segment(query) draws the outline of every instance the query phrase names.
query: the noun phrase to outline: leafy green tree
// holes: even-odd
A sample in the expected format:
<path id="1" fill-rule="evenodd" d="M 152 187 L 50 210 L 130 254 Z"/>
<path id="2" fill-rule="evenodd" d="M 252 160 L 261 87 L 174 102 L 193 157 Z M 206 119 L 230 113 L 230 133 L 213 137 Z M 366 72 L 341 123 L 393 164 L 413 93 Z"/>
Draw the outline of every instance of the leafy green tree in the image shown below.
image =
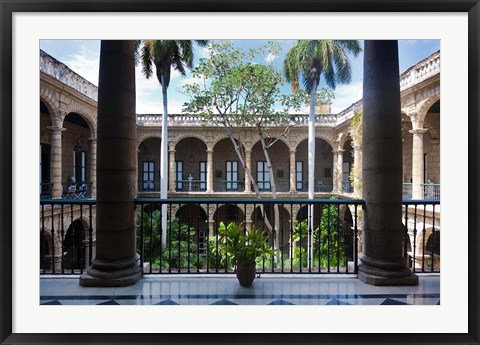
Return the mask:
<path id="1" fill-rule="evenodd" d="M 148 80 L 153 74 L 153 66 L 155 66 L 156 71 L 156 76 L 162 88 L 163 107 L 162 128 L 162 136 L 160 154 L 160 191 L 162 199 L 166 199 L 167 195 L 168 167 L 167 168 L 168 156 L 168 105 L 167 92 L 170 81 L 172 68 L 178 71 L 182 76 L 186 76 L 186 69 L 193 69 L 193 61 L 194 57 L 193 50 L 193 45 L 191 40 L 138 40 L 136 43 L 135 55 L 136 61 L 141 63 L 143 73 Z M 162 219 L 164 228 L 166 224 L 166 204 L 162 209 L 163 216 Z M 205 40 L 197 40 L 196 43 L 201 46 L 206 46 L 209 42 Z M 165 245 L 166 241 L 165 233 L 162 238 L 162 244 Z"/>
<path id="2" fill-rule="evenodd" d="M 167 245 L 162 248 L 161 243 L 161 211 L 155 210 L 150 213 L 144 212 L 137 216 L 137 241 L 139 254 L 142 255 L 142 229 L 143 231 L 143 258 L 144 262 L 150 262 L 153 268 L 174 268 L 178 269 L 193 268 L 199 267 L 201 264 L 198 259 L 198 246 L 196 242 L 196 230 L 182 223 L 176 218 L 167 221 L 166 232 Z"/>
<path id="3" fill-rule="evenodd" d="M 272 43 L 258 50 L 245 51 L 235 48 L 229 41 L 221 43 L 212 43 L 209 48 L 209 58 L 201 60 L 199 65 L 193 71 L 193 77 L 202 81 L 196 83 L 184 85 L 184 93 L 190 97 L 190 101 L 184 104 L 184 111 L 204 116 L 206 122 L 215 124 L 225 129 L 226 134 L 231 141 L 240 162 L 251 181 L 257 197 L 261 198 L 259 187 L 250 169 L 246 163 L 241 129 L 246 126 L 255 126 L 270 175 L 271 195 L 275 199 L 277 190 L 269 150 L 275 143 L 288 133 L 290 125 L 289 108 L 300 108 L 301 98 L 295 95 L 282 95 L 279 88 L 283 82 L 282 74 L 271 66 L 248 62 L 260 54 L 271 53 L 277 53 L 279 48 L 278 44 Z M 271 124 L 279 125 L 284 124 L 284 132 L 277 138 L 271 138 L 266 131 Z M 279 217 L 278 204 L 274 208 L 274 227 L 279 230 Z M 271 231 L 273 228 L 269 219 L 265 216 L 266 227 Z M 277 104 L 281 105 L 284 109 L 278 109 Z M 265 213 L 261 205 L 263 215 Z"/>

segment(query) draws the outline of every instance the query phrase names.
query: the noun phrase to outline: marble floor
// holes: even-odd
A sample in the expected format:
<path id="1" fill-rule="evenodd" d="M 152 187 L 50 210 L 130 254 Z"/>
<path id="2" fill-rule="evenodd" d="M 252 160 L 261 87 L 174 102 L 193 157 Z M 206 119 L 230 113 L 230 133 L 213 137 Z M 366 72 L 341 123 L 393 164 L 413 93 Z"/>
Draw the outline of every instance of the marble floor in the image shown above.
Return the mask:
<path id="1" fill-rule="evenodd" d="M 40 305 L 47 305 L 440 305 L 440 275 L 421 275 L 418 286 L 402 286 L 380 287 L 365 284 L 355 277 L 275 276 L 264 275 L 256 279 L 250 288 L 241 287 L 234 275 L 209 276 L 201 275 L 171 275 L 162 277 L 146 276 L 133 286 L 113 288 L 80 287 L 78 277 L 61 277 L 41 276 L 40 281 Z"/>

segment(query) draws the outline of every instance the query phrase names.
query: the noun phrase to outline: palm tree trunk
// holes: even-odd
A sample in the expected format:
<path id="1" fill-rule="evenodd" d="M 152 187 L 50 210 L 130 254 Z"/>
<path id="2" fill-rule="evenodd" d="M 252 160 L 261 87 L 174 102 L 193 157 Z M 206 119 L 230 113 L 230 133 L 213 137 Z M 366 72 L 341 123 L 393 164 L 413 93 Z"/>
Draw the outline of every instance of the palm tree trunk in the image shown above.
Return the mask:
<path id="1" fill-rule="evenodd" d="M 309 116 L 308 139 L 308 199 L 313 201 L 314 197 L 314 189 L 315 155 L 315 99 L 317 87 L 318 87 L 316 78 L 313 79 L 310 93 Z M 308 207 L 308 259 L 310 264 L 312 257 L 312 237 L 313 229 L 314 209 L 313 204 Z"/>
<path id="2" fill-rule="evenodd" d="M 164 81 L 164 76 L 162 72 L 162 86 L 163 106 L 162 129 L 161 139 L 160 158 L 160 199 L 167 199 L 168 167 L 168 117 L 167 94 L 167 87 Z M 161 226 L 161 242 L 163 248 L 166 244 L 167 226 L 167 205 L 163 203 L 162 207 L 161 218 L 162 219 Z"/>

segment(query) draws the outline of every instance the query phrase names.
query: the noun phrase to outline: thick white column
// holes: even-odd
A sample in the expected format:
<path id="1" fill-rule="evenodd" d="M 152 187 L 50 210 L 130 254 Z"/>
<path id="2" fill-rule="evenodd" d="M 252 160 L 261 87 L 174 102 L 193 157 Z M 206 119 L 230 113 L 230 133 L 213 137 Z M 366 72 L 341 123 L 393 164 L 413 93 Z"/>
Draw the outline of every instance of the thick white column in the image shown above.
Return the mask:
<path id="1" fill-rule="evenodd" d="M 92 198 L 96 196 L 96 175 L 97 147 L 97 139 L 95 138 L 89 138 L 90 144 L 90 180 L 91 186 L 88 187 L 91 188 L 90 193 L 92 197 Z"/>
<path id="2" fill-rule="evenodd" d="M 211 149 L 207 149 L 207 188 L 206 192 L 208 193 L 212 193 L 214 192 L 213 187 L 213 150 Z"/>
<path id="3" fill-rule="evenodd" d="M 412 199 L 424 199 L 423 187 L 424 181 L 424 151 L 423 136 L 427 129 L 414 129 L 409 131 L 409 132 L 413 134 L 412 164 Z"/>
<path id="4" fill-rule="evenodd" d="M 50 180 L 52 184 L 51 191 L 51 198 L 56 199 L 61 198 L 63 193 L 62 180 L 62 132 L 67 129 L 60 127 L 49 126 L 51 127 L 46 127 L 52 131 L 51 145 L 50 160 Z"/>
<path id="5" fill-rule="evenodd" d="M 355 143 L 354 144 L 354 178 L 353 182 L 354 188 L 354 195 L 357 197 L 361 197 L 362 190 L 361 189 L 362 172 L 361 157 L 361 148 L 359 144 Z"/>
<path id="6" fill-rule="evenodd" d="M 169 192 L 175 192 L 176 169 L 175 164 L 175 149 L 169 149 Z"/>
<path id="7" fill-rule="evenodd" d="M 251 167 L 251 153 L 252 153 L 251 149 L 245 149 L 245 162 L 248 169 L 253 173 Z M 245 171 L 245 192 L 251 192 L 251 180 L 247 173 Z"/>
<path id="8" fill-rule="evenodd" d="M 290 190 L 288 190 L 292 193 L 295 193 L 296 191 L 296 163 L 295 158 L 296 150 L 290 150 Z"/>
<path id="9" fill-rule="evenodd" d="M 343 149 L 339 149 L 339 150 L 333 152 L 336 159 L 334 167 L 334 179 L 333 183 L 334 187 L 334 191 L 338 193 L 342 193 L 343 191 L 343 154 L 344 150 Z"/>

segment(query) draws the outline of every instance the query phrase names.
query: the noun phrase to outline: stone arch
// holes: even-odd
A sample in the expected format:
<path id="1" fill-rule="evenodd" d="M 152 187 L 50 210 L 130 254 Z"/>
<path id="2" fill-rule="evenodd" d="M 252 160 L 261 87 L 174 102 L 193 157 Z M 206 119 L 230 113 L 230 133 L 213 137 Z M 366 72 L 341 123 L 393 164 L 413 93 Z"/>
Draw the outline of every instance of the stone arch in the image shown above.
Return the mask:
<path id="1" fill-rule="evenodd" d="M 212 218 L 213 220 L 215 234 L 221 222 L 227 225 L 232 222 L 238 225 L 245 224 L 246 218 L 245 220 L 245 215 L 244 211 L 234 204 L 223 204 L 218 207 L 215 211 Z"/>
<path id="2" fill-rule="evenodd" d="M 161 139 L 158 137 L 149 136 L 140 142 L 138 146 L 137 153 L 138 190 L 144 192 L 160 191 L 160 153 Z"/>
<path id="3" fill-rule="evenodd" d="M 327 141 L 320 138 L 316 138 L 315 143 L 315 173 L 314 180 L 316 192 L 331 192 L 333 188 L 334 165 L 334 157 L 332 145 Z M 308 179 L 308 138 L 306 138 L 300 142 L 296 148 L 296 162 L 302 162 L 302 174 L 297 174 L 297 177 L 302 176 L 302 182 L 303 186 L 302 191 L 307 191 L 308 189 L 307 185 Z M 301 191 L 298 187 L 299 183 L 297 178 L 297 191 Z"/>
<path id="4" fill-rule="evenodd" d="M 175 146 L 175 160 L 178 162 L 182 162 L 181 173 L 177 171 L 176 179 L 184 181 L 179 184 L 177 182 L 177 186 L 176 190 L 180 191 L 181 190 L 189 192 L 202 191 L 206 190 L 207 157 L 207 146 L 204 141 L 196 137 L 187 136 L 177 142 Z"/>
<path id="5" fill-rule="evenodd" d="M 81 218 L 77 218 L 71 223 L 64 234 L 62 245 L 64 254 L 63 257 L 63 268 L 72 270 L 84 268 L 87 263 L 85 262 L 86 254 L 85 249 L 83 242 L 88 236 L 88 225 L 85 220 Z"/>
<path id="6" fill-rule="evenodd" d="M 265 214 L 262 214 L 261 206 L 256 206 L 251 215 L 252 228 L 254 227 L 261 230 L 268 235 L 268 242 L 270 245 L 275 242 L 280 241 L 280 243 L 276 243 L 275 247 L 281 250 L 284 255 L 288 255 L 290 248 L 291 222 L 290 212 L 282 205 L 278 205 L 279 208 L 280 228 L 275 230 L 278 232 L 274 242 L 273 233 L 268 229 L 264 220 L 266 216 L 273 228 L 274 224 L 274 204 L 267 204 L 263 206 Z"/>
<path id="7" fill-rule="evenodd" d="M 72 101 L 67 107 L 64 111 L 64 115 L 62 120 L 65 121 L 65 118 L 70 114 L 74 113 L 82 117 L 88 125 L 90 130 L 90 136 L 96 138 L 97 134 L 97 123 L 96 118 L 97 116 L 96 111 L 90 108 L 75 101 Z"/>
<path id="8" fill-rule="evenodd" d="M 161 136 L 159 132 L 157 131 L 137 131 L 137 144 L 138 148 L 145 140 L 152 138 L 156 138 L 161 140 Z"/>
<path id="9" fill-rule="evenodd" d="M 279 139 L 276 143 L 267 150 L 271 161 L 275 184 L 278 192 L 288 192 L 290 188 L 290 164 L 289 160 L 290 150 L 288 144 L 285 140 Z M 266 158 L 263 152 L 261 141 L 257 141 L 252 147 L 251 160 L 252 173 L 256 181 L 258 186 L 261 191 L 271 191 L 271 185 L 272 177 L 266 166 Z"/>
<path id="10" fill-rule="evenodd" d="M 330 135 L 327 134 L 322 132 L 316 131 L 315 135 L 315 139 L 319 139 L 323 140 L 329 144 L 332 150 L 335 146 L 335 138 Z M 303 141 L 308 140 L 308 133 L 301 133 L 303 134 L 299 135 L 295 143 L 292 143 L 293 146 L 295 150 L 298 150 L 298 147 Z"/>
<path id="11" fill-rule="evenodd" d="M 230 139 L 231 138 L 226 137 L 216 143 L 213 147 L 213 161 L 214 183 L 213 187 L 215 191 L 233 191 L 235 192 L 244 190 L 245 171 Z M 243 148 L 242 144 L 237 141 L 240 147 Z M 227 162 L 231 162 L 228 167 L 227 166 Z M 236 182 L 227 182 L 227 180 Z"/>
<path id="12" fill-rule="evenodd" d="M 428 111 L 436 102 L 440 100 L 440 93 L 436 93 L 424 101 L 420 107 L 417 112 L 416 119 L 416 123 L 417 127 L 414 128 L 423 128 L 424 122 Z"/>
<path id="13" fill-rule="evenodd" d="M 61 127 L 62 121 L 61 113 L 59 107 L 59 98 L 58 93 L 52 90 L 45 85 L 41 81 L 40 90 L 40 101 L 44 103 L 48 108 L 50 112 L 52 126 Z"/>
<path id="14" fill-rule="evenodd" d="M 174 149 L 176 149 L 177 145 L 182 141 L 185 139 L 192 138 L 197 139 L 202 142 L 205 146 L 207 148 L 208 148 L 207 141 L 206 143 L 205 138 L 200 135 L 199 135 L 196 133 L 186 133 L 179 136 L 175 137 L 175 139 L 171 141 L 173 142 L 172 147 Z"/>

